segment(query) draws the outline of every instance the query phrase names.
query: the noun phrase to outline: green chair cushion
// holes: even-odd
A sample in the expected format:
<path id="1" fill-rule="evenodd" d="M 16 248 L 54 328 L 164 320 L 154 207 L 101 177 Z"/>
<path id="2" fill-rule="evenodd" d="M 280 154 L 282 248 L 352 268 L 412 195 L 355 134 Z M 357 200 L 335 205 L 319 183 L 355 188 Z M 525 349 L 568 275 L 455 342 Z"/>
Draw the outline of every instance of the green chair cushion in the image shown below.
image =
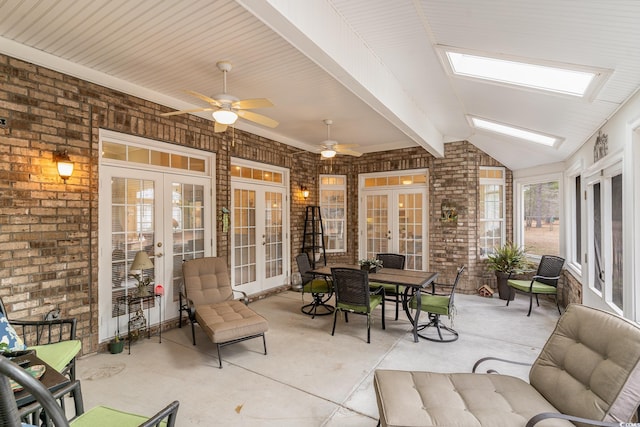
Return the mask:
<path id="1" fill-rule="evenodd" d="M 362 305 L 356 305 L 344 303 L 338 303 L 337 308 L 358 313 L 367 313 L 367 307 Z M 370 295 L 370 303 L 369 312 L 373 311 L 373 309 L 382 303 L 382 295 Z"/>
<path id="2" fill-rule="evenodd" d="M 326 293 L 330 292 L 330 285 L 326 280 L 322 279 L 314 279 L 309 282 L 303 286 L 303 292 L 308 293 Z"/>
<path id="3" fill-rule="evenodd" d="M 81 350 L 81 341 L 77 340 L 68 340 L 55 343 L 28 347 L 28 349 L 32 349 L 36 351 L 36 356 L 58 371 L 62 371 Z"/>
<path id="4" fill-rule="evenodd" d="M 97 406 L 86 412 L 74 420 L 70 422 L 70 425 L 76 427 L 96 427 L 94 426 L 108 427 L 112 426 L 116 427 L 136 427 L 149 419 L 145 417 L 117 410 L 102 406 Z M 166 425 L 165 421 L 160 425 Z"/>
<path id="5" fill-rule="evenodd" d="M 373 282 L 369 282 L 369 285 L 371 289 L 377 289 L 381 287 L 385 289 L 385 294 L 388 295 L 395 295 L 396 293 L 396 285 L 392 284 L 384 283 Z M 403 294 L 405 290 L 405 286 L 400 285 L 397 292 L 399 295 Z"/>
<path id="6" fill-rule="evenodd" d="M 421 296 L 421 311 L 428 312 L 436 314 L 445 315 L 449 315 L 449 306 L 450 296 L 433 295 L 423 294 Z M 417 309 L 417 300 L 415 297 L 410 300 L 409 304 L 412 309 Z"/>
<path id="7" fill-rule="evenodd" d="M 533 284 L 532 292 L 536 294 L 557 294 L 557 288 L 553 286 L 549 285 L 536 281 L 534 281 Z M 531 280 L 508 280 L 508 285 L 518 290 L 525 292 L 529 292 L 531 284 Z"/>

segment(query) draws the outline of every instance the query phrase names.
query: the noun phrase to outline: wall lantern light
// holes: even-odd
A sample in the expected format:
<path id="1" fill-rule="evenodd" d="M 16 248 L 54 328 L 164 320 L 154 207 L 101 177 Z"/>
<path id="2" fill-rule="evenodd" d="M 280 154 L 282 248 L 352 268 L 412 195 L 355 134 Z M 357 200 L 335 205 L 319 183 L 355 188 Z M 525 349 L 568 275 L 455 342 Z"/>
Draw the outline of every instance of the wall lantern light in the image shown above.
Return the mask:
<path id="1" fill-rule="evenodd" d="M 301 189 L 302 195 L 305 200 L 309 197 L 309 191 L 306 187 L 302 186 Z"/>
<path id="2" fill-rule="evenodd" d="M 70 158 L 66 149 L 62 151 L 55 151 L 53 154 L 53 159 L 57 164 L 58 173 L 65 183 L 69 179 L 72 174 L 74 169 L 74 165 Z"/>

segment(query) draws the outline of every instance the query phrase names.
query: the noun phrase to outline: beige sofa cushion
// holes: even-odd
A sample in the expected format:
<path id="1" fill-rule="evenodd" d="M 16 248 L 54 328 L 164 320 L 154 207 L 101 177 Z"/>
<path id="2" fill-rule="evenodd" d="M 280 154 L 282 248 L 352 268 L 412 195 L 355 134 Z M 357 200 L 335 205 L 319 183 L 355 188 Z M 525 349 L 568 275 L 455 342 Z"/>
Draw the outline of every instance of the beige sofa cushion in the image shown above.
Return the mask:
<path id="1" fill-rule="evenodd" d="M 575 304 L 569 306 L 530 371 L 530 383 L 551 403 L 563 413 L 608 422 L 627 422 L 634 412 L 640 399 L 640 327 L 634 323 L 600 310 Z"/>
<path id="2" fill-rule="evenodd" d="M 227 268 L 226 259 L 223 257 L 207 257 L 191 260 L 182 265 L 186 295 L 192 301 L 195 306 L 218 303 L 225 301 L 233 300 L 233 293 Z"/>
<path id="3" fill-rule="evenodd" d="M 204 305 L 196 306 L 195 316 L 197 321 L 213 343 L 223 343 L 240 338 L 262 333 L 268 331 L 268 324 L 267 320 L 255 312 L 239 300 L 232 300 L 216 304 Z"/>
<path id="4" fill-rule="evenodd" d="M 524 426 L 531 417 L 541 412 L 557 412 L 557 410 L 526 382 L 514 377 L 504 375 L 461 373 L 452 374 L 385 370 L 376 370 L 374 376 L 374 384 L 382 426 L 427 427 L 425 426 L 504 427 Z M 538 425 L 542 427 L 560 426 L 569 427 L 574 425 L 565 420 L 546 420 Z"/>

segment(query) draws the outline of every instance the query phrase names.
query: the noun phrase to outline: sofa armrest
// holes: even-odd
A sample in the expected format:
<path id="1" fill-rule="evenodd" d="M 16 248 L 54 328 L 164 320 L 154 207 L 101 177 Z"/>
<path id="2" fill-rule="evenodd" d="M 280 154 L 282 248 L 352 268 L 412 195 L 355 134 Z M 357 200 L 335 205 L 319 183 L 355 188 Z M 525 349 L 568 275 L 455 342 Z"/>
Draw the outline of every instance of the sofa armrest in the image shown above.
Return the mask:
<path id="1" fill-rule="evenodd" d="M 530 363 L 515 361 L 493 357 L 487 357 L 479 359 L 475 364 L 474 364 L 472 369 L 472 373 L 475 373 L 481 363 L 488 361 L 497 361 L 506 363 L 519 365 L 526 366 L 531 366 L 531 363 Z M 498 372 L 492 369 L 490 369 L 485 372 L 488 373 L 496 373 Z"/>
<path id="2" fill-rule="evenodd" d="M 594 420 L 558 413 L 542 413 L 534 416 L 527 422 L 526 427 L 532 427 L 541 421 L 552 418 L 558 419 L 562 419 L 570 421 L 574 423 L 578 422 L 579 423 L 589 425 L 609 427 L 618 427 L 626 425 L 625 423 L 611 422 L 607 422 Z M 632 425 L 637 425 L 635 424 L 629 424 Z"/>

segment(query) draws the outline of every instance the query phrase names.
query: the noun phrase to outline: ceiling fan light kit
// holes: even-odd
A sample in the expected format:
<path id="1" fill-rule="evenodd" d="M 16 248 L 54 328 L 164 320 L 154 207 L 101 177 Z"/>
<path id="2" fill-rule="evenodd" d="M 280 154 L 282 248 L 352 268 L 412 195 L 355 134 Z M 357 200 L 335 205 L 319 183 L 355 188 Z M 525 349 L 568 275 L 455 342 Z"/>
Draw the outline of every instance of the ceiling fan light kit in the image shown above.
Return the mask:
<path id="1" fill-rule="evenodd" d="M 336 151 L 332 149 L 328 148 L 321 150 L 321 156 L 325 158 L 331 158 L 335 156 L 336 155 Z"/>
<path id="2" fill-rule="evenodd" d="M 333 124 L 333 120 L 329 119 L 326 119 L 322 121 L 327 127 L 327 139 L 322 142 L 322 149 L 320 153 L 323 159 L 328 159 L 332 158 L 338 154 L 342 154 L 357 157 L 361 156 L 361 153 L 355 151 L 350 149 L 350 148 L 358 145 L 352 144 L 343 145 L 334 140 L 331 140 L 330 130 L 330 126 Z"/>
<path id="3" fill-rule="evenodd" d="M 212 115 L 215 121 L 222 124 L 229 125 L 234 124 L 239 116 L 229 108 L 222 108 L 218 110 L 213 112 Z"/>
<path id="4" fill-rule="evenodd" d="M 219 70 L 223 73 L 223 92 L 210 97 L 195 91 L 187 91 L 185 92 L 200 99 L 210 104 L 208 108 L 200 108 L 169 112 L 161 114 L 161 116 L 170 116 L 187 113 L 192 113 L 206 111 L 213 111 L 212 116 L 215 122 L 214 129 L 216 133 L 226 131 L 227 127 L 235 123 L 239 117 L 246 120 L 268 127 L 275 128 L 280 123 L 266 116 L 247 110 L 271 107 L 274 105 L 267 99 L 263 98 L 247 99 L 241 100 L 227 92 L 227 73 L 231 70 L 232 66 L 230 62 L 226 61 L 219 61 L 216 65 Z"/>

